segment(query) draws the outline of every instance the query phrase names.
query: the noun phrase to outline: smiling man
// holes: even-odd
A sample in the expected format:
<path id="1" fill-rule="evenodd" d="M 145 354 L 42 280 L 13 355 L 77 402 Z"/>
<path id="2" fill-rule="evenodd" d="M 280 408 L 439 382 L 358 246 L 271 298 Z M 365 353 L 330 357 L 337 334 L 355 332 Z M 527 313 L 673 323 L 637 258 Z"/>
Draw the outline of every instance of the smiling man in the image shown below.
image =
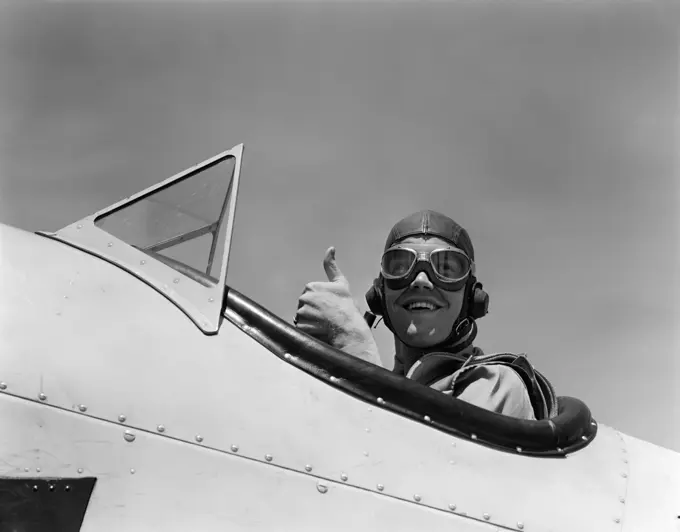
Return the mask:
<path id="1" fill-rule="evenodd" d="M 528 361 L 524 355 L 504 354 L 486 355 L 473 344 L 477 331 L 476 321 L 487 313 L 488 297 L 475 277 L 474 249 L 467 231 L 450 218 L 434 211 L 421 211 L 405 217 L 393 227 L 388 236 L 381 262 L 381 272 L 365 296 L 373 314 L 382 316 L 386 325 L 394 335 L 396 350 L 394 372 L 450 395 L 495 412 L 524 419 L 544 419 L 556 415 L 556 399 L 552 386 Z M 379 353 L 369 327 L 352 298 L 347 281 L 337 266 L 334 248 L 329 248 L 323 261 L 329 282 L 308 283 L 298 302 L 298 311 L 294 321 L 298 328 L 352 355 L 380 365 Z"/>

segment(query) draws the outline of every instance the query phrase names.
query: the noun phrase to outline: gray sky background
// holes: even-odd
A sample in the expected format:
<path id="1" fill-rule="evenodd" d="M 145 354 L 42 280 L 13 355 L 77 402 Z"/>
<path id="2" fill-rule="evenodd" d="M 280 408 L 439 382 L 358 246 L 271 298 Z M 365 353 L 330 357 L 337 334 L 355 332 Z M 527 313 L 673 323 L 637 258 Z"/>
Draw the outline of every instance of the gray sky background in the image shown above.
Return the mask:
<path id="1" fill-rule="evenodd" d="M 679 451 L 678 276 L 678 44 L 676 27 L 656 3 L 521 3 L 277 4 L 22 5 L 16 3 L 0 5 L 0 221 L 30 230 L 57 229 L 242 141 L 246 147 L 228 283 L 290 321 L 305 282 L 325 279 L 321 262 L 326 248 L 335 244 L 340 265 L 359 300 L 376 274 L 385 237 L 393 223 L 412 211 L 428 207 L 448 214 L 469 229 L 476 249 L 479 276 L 491 295 L 491 314 L 480 321 L 479 346 L 488 351 L 527 352 L 533 363 L 553 381 L 559 394 L 584 399 L 598 420 L 641 438 Z M 389 332 L 381 325 L 376 333 L 384 360 L 391 366 L 393 349 Z"/>

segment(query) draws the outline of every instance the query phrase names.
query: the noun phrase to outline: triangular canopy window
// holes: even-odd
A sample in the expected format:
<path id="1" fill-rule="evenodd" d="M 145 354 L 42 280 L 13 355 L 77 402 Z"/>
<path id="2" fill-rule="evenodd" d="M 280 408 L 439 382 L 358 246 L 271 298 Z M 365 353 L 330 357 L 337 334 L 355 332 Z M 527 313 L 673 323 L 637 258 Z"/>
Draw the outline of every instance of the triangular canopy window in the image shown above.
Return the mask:
<path id="1" fill-rule="evenodd" d="M 229 157 L 210 166 L 188 179 L 172 183 L 114 211 L 97 218 L 94 223 L 98 227 L 199 282 L 218 283 L 224 251 L 224 234 L 227 224 L 230 192 L 236 159 Z"/>

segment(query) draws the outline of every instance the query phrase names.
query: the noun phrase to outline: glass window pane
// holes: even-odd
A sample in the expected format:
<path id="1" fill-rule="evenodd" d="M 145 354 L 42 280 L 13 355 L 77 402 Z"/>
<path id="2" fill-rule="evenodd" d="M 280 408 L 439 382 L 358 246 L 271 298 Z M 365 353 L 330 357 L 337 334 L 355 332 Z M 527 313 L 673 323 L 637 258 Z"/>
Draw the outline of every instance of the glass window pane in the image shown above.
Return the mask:
<path id="1" fill-rule="evenodd" d="M 188 275 L 186 266 L 217 283 L 223 257 L 229 195 L 235 166 L 235 157 L 230 157 L 181 180 L 149 194 L 94 221 L 97 226 L 120 239 Z M 163 257 L 173 259 L 166 262 Z"/>

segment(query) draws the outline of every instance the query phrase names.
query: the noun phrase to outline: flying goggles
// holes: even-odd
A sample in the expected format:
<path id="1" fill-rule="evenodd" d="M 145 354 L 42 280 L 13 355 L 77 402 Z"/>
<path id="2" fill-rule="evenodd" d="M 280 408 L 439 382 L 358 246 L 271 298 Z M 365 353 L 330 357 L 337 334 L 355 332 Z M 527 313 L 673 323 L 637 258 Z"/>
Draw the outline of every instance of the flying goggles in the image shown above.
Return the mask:
<path id="1" fill-rule="evenodd" d="M 404 288 L 412 282 L 420 271 L 425 271 L 433 283 L 443 289 L 451 291 L 459 290 L 465 283 L 470 273 L 474 274 L 474 263 L 463 251 L 453 248 L 441 248 L 430 251 L 417 251 L 411 248 L 399 245 L 388 249 L 383 255 L 381 262 L 381 272 L 390 287 L 396 289 Z"/>

